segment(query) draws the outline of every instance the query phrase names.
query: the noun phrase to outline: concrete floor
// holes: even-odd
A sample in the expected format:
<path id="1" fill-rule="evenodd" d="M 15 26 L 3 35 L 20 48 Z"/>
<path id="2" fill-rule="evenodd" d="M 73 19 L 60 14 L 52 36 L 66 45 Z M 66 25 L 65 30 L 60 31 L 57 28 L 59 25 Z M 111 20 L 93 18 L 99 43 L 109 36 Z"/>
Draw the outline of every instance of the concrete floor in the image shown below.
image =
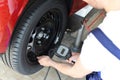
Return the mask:
<path id="1" fill-rule="evenodd" d="M 9 68 L 1 62 L 1 59 L 0 61 L 0 80 L 44 80 L 44 78 L 48 69 L 47 67 L 42 69 L 43 70 L 39 71 L 36 73 L 32 75 L 26 76 L 27 75 L 22 75 L 16 72 Z M 50 69 L 50 70 L 46 80 L 59 80 L 58 75 L 56 73 L 55 69 L 51 68 Z M 86 80 L 84 78 L 82 79 L 75 79 L 60 73 L 61 79 L 64 80 Z"/>
<path id="2" fill-rule="evenodd" d="M 32 75 L 26 76 L 27 75 L 22 75 L 16 72 L 9 68 L 1 62 L 1 59 L 0 61 L 0 80 L 43 80 L 43 78 L 44 78 L 46 73 L 48 69 L 47 67 L 44 68 L 38 72 Z M 63 39 L 65 44 L 67 44 L 69 45 L 67 46 L 71 46 L 68 44 L 73 44 L 72 43 L 74 42 L 75 36 L 77 32 L 76 30 L 76 32 L 71 34 L 65 35 L 64 39 Z M 48 75 L 47 80 L 59 80 L 58 75 L 56 73 L 55 69 L 52 68 L 51 67 Z M 77 79 L 73 78 L 70 77 L 60 73 L 60 75 L 62 79 L 63 80 L 85 80 L 85 78 L 81 79 Z M 101 22 L 103 18 L 101 18 L 97 23 L 93 24 L 93 28 L 95 26 L 96 27 L 99 23 L 100 22 Z M 55 59 L 59 60 L 61 59 L 58 59 L 56 56 Z M 99 11 L 95 16 L 100 13 Z M 86 24 L 89 25 L 89 22 Z M 92 17 L 91 20 L 88 21 L 92 21 Z M 86 36 L 87 31 L 85 34 Z"/>

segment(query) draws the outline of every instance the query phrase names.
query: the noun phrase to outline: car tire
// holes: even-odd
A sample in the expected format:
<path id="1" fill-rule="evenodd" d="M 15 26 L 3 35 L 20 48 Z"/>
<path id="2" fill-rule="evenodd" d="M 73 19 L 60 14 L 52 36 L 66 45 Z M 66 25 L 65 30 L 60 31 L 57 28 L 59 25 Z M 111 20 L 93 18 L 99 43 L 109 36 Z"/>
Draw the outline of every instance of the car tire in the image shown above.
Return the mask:
<path id="1" fill-rule="evenodd" d="M 2 55 L 2 59 L 5 64 L 14 70 L 22 74 L 26 75 L 30 75 L 38 71 L 44 67 L 38 64 L 36 57 L 39 56 L 44 55 L 48 55 L 52 57 L 54 54 L 55 53 L 51 54 L 52 55 L 48 54 L 53 50 L 54 53 L 54 50 L 54 49 L 60 45 L 62 39 L 66 28 L 67 16 L 67 11 L 66 6 L 64 2 L 64 0 L 36 0 L 32 5 L 25 10 L 23 14 L 20 18 L 13 32 L 8 49 L 7 48 L 6 54 Z"/>

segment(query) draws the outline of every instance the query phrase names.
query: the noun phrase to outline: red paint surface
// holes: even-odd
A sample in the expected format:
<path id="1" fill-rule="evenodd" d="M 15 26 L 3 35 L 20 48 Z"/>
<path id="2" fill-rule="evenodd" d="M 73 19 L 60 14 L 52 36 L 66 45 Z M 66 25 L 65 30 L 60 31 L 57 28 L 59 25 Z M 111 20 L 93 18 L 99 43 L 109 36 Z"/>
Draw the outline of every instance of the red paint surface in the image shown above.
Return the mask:
<path id="1" fill-rule="evenodd" d="M 21 13 L 28 2 L 28 0 L 0 0 L 0 53 L 4 53 L 5 52 L 7 47 L 12 33 L 18 19 Z"/>
<path id="2" fill-rule="evenodd" d="M 73 0 L 73 3 L 72 8 L 70 12 L 70 15 L 74 14 L 74 13 L 82 8 L 88 4 L 86 3 L 81 0 Z"/>

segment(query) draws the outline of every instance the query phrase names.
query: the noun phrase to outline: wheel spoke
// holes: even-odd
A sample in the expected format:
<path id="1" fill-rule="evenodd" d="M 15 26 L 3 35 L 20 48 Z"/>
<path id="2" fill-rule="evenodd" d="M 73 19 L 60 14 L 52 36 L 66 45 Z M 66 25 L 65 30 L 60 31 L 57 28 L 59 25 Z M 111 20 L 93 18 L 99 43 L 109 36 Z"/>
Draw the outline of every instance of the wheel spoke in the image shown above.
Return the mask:
<path id="1" fill-rule="evenodd" d="M 35 30 L 34 30 L 30 38 L 27 48 L 27 50 L 32 50 L 33 46 L 34 40 L 36 34 Z"/>

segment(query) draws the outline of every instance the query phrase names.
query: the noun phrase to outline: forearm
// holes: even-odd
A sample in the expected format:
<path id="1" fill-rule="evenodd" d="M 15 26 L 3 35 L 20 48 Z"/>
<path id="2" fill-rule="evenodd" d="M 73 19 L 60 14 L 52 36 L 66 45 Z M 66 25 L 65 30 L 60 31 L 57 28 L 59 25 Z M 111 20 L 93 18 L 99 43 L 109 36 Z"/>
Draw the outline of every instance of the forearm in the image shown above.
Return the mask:
<path id="1" fill-rule="evenodd" d="M 72 64 L 59 62 L 54 61 L 51 63 L 51 67 L 55 68 L 56 69 L 62 73 L 67 75 L 73 77 L 72 70 L 73 65 Z"/>
<path id="2" fill-rule="evenodd" d="M 74 65 L 66 63 L 62 63 L 54 61 L 53 60 L 51 64 L 50 62 L 50 66 L 56 69 L 62 73 L 75 78 L 81 78 L 88 74 L 92 72 L 93 71 L 86 70 L 81 64 L 79 60 L 79 58 Z"/>
<path id="3" fill-rule="evenodd" d="M 72 77 L 79 78 L 81 78 L 87 74 L 91 73 L 92 72 L 84 68 L 84 66 L 82 66 L 82 65 L 79 58 L 77 60 L 75 64 L 74 65 L 67 63 L 57 62 L 52 60 L 47 56 L 39 56 L 41 57 L 37 57 L 38 61 L 40 64 L 41 65 L 46 66 L 50 66 L 56 69 L 62 73 Z"/>

